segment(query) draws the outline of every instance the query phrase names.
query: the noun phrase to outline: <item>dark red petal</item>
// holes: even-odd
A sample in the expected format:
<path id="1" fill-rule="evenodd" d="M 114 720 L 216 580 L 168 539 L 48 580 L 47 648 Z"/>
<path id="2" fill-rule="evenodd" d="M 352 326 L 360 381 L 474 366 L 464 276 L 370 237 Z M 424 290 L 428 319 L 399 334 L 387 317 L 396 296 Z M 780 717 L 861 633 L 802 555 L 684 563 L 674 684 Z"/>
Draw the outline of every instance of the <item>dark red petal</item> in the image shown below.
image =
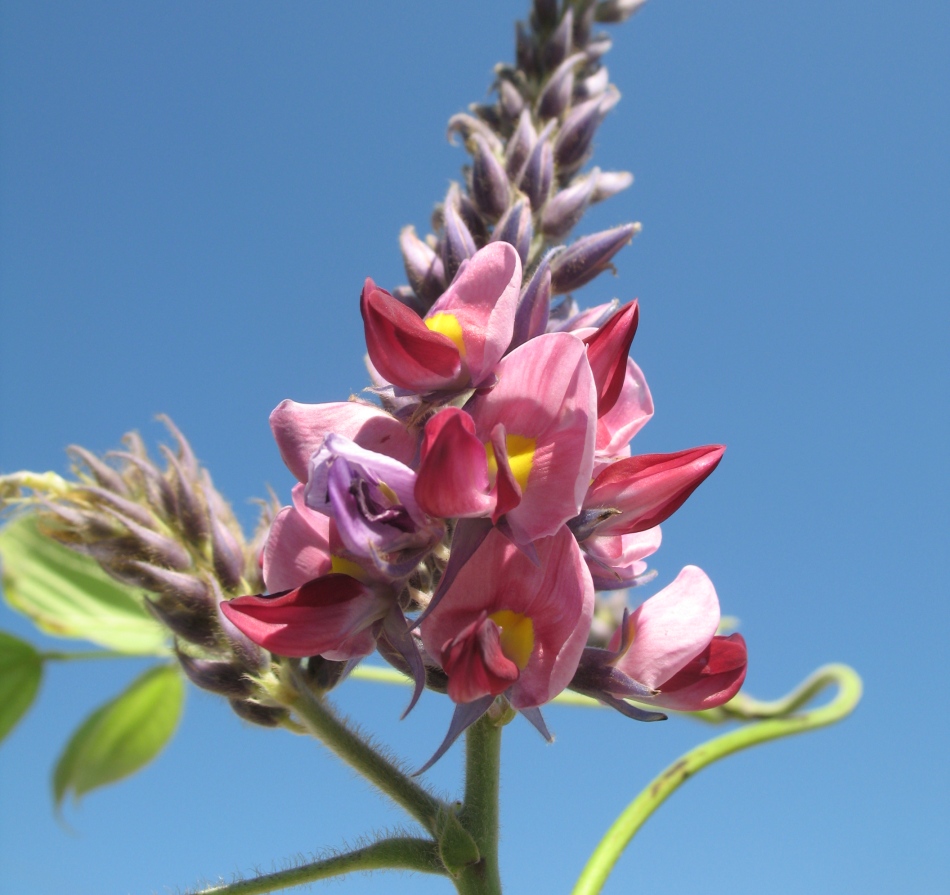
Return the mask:
<path id="1" fill-rule="evenodd" d="M 596 332 L 584 339 L 587 349 L 587 354 L 597 388 L 597 414 L 599 418 L 609 412 L 617 402 L 624 383 L 628 353 L 638 325 L 638 303 L 634 301 L 621 308 L 602 325 Z"/>

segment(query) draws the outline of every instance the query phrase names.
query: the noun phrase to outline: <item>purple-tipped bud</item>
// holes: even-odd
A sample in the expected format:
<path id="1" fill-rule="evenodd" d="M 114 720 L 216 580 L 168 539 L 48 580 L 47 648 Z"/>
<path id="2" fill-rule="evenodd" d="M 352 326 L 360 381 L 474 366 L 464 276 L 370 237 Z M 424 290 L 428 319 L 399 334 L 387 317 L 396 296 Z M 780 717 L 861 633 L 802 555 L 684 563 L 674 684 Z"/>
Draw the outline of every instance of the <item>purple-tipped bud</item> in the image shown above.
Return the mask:
<path id="1" fill-rule="evenodd" d="M 229 702 L 234 712 L 244 720 L 257 725 L 271 728 L 279 726 L 288 716 L 287 710 L 277 706 L 267 706 L 251 700 L 230 699 Z"/>
<path id="2" fill-rule="evenodd" d="M 469 110 L 476 115 L 491 131 L 500 132 L 502 124 L 501 116 L 495 104 L 478 104 L 474 103 L 469 105 Z"/>
<path id="3" fill-rule="evenodd" d="M 477 134 L 468 139 L 467 148 L 474 158 L 471 179 L 471 196 L 477 209 L 484 217 L 493 222 L 498 220 L 508 206 L 509 190 L 508 178 L 505 169 L 490 148 L 486 140 Z"/>
<path id="4" fill-rule="evenodd" d="M 598 97 L 588 100 L 573 108 L 566 118 L 557 136 L 554 146 L 554 157 L 560 171 L 575 171 L 583 162 L 588 152 L 597 129 L 603 120 L 607 109 L 611 107 L 612 94 L 620 94 L 615 89 Z"/>
<path id="5" fill-rule="evenodd" d="M 558 239 L 567 235 L 580 220 L 591 201 L 599 173 L 595 168 L 591 175 L 559 192 L 545 205 L 541 218 L 541 230 L 548 237 Z"/>
<path id="6" fill-rule="evenodd" d="M 208 513 L 193 477 L 186 472 L 179 457 L 163 444 L 159 446 L 168 464 L 168 478 L 174 493 L 177 505 L 176 517 L 182 532 L 190 543 L 199 544 L 207 538 L 209 532 Z"/>
<path id="7" fill-rule="evenodd" d="M 216 608 L 217 622 L 220 630 L 226 639 L 231 653 L 246 669 L 253 671 L 260 671 L 268 664 L 268 657 L 264 650 L 252 641 L 242 632 L 235 625 L 223 612 L 224 596 L 217 582 L 211 579 L 211 597 Z"/>
<path id="8" fill-rule="evenodd" d="M 458 208 L 459 194 L 457 185 L 453 184 L 445 200 L 443 212 L 443 224 L 442 259 L 446 278 L 450 283 L 462 262 L 474 256 L 477 249 L 471 233 L 463 220 Z"/>
<path id="9" fill-rule="evenodd" d="M 79 486 L 71 490 L 70 499 L 90 506 L 103 505 L 112 509 L 148 528 L 155 529 L 156 525 L 154 518 L 151 513 L 138 504 L 101 487 L 89 485 L 85 486 Z"/>
<path id="10" fill-rule="evenodd" d="M 531 208 L 527 199 L 523 197 L 506 211 L 495 227 L 492 236 L 491 241 L 507 242 L 515 247 L 521 259 L 523 268 L 527 265 L 528 257 L 533 236 L 533 228 Z"/>
<path id="11" fill-rule="evenodd" d="M 106 456 L 126 461 L 127 466 L 124 472 L 126 480 L 131 484 L 134 490 L 144 494 L 145 499 L 152 509 L 166 519 L 174 518 L 177 511 L 175 496 L 170 485 L 148 457 L 137 451 L 121 451 L 108 452 Z M 136 433 L 129 433 L 124 440 L 129 440 L 130 434 L 140 441 Z"/>
<path id="12" fill-rule="evenodd" d="M 187 677 L 197 686 L 208 691 L 231 697 L 248 697 L 254 692 L 254 686 L 247 677 L 244 669 L 224 661 L 197 659 L 176 650 L 176 654 L 180 664 Z"/>
<path id="13" fill-rule="evenodd" d="M 600 172 L 590 201 L 594 204 L 608 199 L 631 186 L 634 179 L 630 172 L 620 171 L 616 172 Z"/>
<path id="14" fill-rule="evenodd" d="M 594 19 L 594 10 L 591 4 L 587 3 L 586 7 L 580 14 L 576 16 L 574 24 L 574 47 L 582 48 L 590 41 L 591 29 Z"/>
<path id="15" fill-rule="evenodd" d="M 639 224 L 628 224 L 579 239 L 556 257 L 552 262 L 552 290 L 554 294 L 562 294 L 573 291 L 589 282 L 610 266 L 610 261 L 641 229 Z"/>
<path id="16" fill-rule="evenodd" d="M 525 106 L 524 98 L 516 86 L 508 80 L 504 79 L 500 81 L 498 88 L 499 100 L 502 111 L 508 120 L 514 120 L 518 118 Z"/>
<path id="17" fill-rule="evenodd" d="M 574 68 L 585 59 L 585 54 L 580 53 L 572 55 L 565 59 L 551 75 L 538 98 L 537 107 L 537 114 L 540 120 L 544 121 L 559 117 L 569 107 L 574 85 Z"/>
<path id="18" fill-rule="evenodd" d="M 450 143 L 454 144 L 454 135 L 459 134 L 462 138 L 463 142 L 467 142 L 471 137 L 477 134 L 484 138 L 496 153 L 503 152 L 503 146 L 497 134 L 483 121 L 473 116 L 462 113 L 458 113 L 450 118 L 447 129 L 447 136 Z"/>
<path id="19" fill-rule="evenodd" d="M 594 9 L 594 14 L 597 21 L 602 23 L 611 24 L 624 22 L 641 9 L 647 0 L 601 0 Z"/>
<path id="20" fill-rule="evenodd" d="M 445 291 L 446 285 L 443 263 L 437 253 L 424 241 L 418 238 L 413 226 L 407 226 L 400 232 L 400 246 L 409 283 L 414 291 L 428 307 Z"/>
<path id="21" fill-rule="evenodd" d="M 568 8 L 557 27 L 548 39 L 543 49 L 543 58 L 546 69 L 551 70 L 556 69 L 568 56 L 573 48 L 574 17 L 572 7 Z"/>
<path id="22" fill-rule="evenodd" d="M 534 128 L 529 110 L 525 109 L 521 112 L 518 124 L 507 145 L 505 155 L 505 165 L 506 171 L 512 183 L 517 186 L 521 181 L 526 163 L 537 141 L 537 134 Z"/>
<path id="23" fill-rule="evenodd" d="M 306 659 L 306 666 L 301 666 L 299 675 L 294 678 L 296 683 L 305 683 L 311 691 L 321 697 L 338 685 L 345 677 L 350 666 L 350 662 L 328 660 L 319 655 Z"/>
<path id="24" fill-rule="evenodd" d="M 66 448 L 67 453 L 74 461 L 78 461 L 85 465 L 100 486 L 116 494 L 128 497 L 130 492 L 127 485 L 118 472 L 87 450 L 77 445 L 71 445 Z"/>
<path id="25" fill-rule="evenodd" d="M 212 550 L 212 556 L 215 572 L 225 590 L 233 590 L 241 584 L 244 568 L 244 556 L 240 542 L 228 526 L 223 523 L 218 517 L 212 516 L 210 522 L 210 530 Z"/>
<path id="26" fill-rule="evenodd" d="M 575 82 L 575 98 L 581 100 L 598 97 L 607 89 L 609 82 L 609 73 L 606 67 L 601 67 L 593 74 Z"/>
<path id="27" fill-rule="evenodd" d="M 515 319 L 513 335 L 509 351 L 546 331 L 550 307 L 551 291 L 551 273 L 547 256 L 540 264 L 520 297 Z"/>
<path id="28" fill-rule="evenodd" d="M 178 457 L 181 467 L 185 473 L 192 477 L 198 477 L 199 465 L 188 441 L 178 428 L 166 414 L 158 414 L 157 419 L 165 425 L 176 441 L 178 449 Z"/>
<path id="29" fill-rule="evenodd" d="M 589 41 L 584 50 L 584 55 L 588 62 L 595 63 L 608 52 L 612 46 L 612 41 L 606 34 L 601 34 Z"/>
<path id="30" fill-rule="evenodd" d="M 147 559 L 166 568 L 182 571 L 192 568 L 192 559 L 187 550 L 177 542 L 153 530 L 141 525 L 109 507 L 103 507 L 102 511 L 124 527 L 134 540 L 137 546 L 137 555 L 129 558 Z"/>
<path id="31" fill-rule="evenodd" d="M 537 50 L 533 36 L 524 23 L 519 21 L 516 25 L 516 57 L 518 69 L 528 76 L 535 76 L 538 72 Z"/>
<path id="32" fill-rule="evenodd" d="M 458 203 L 457 207 L 462 220 L 468 229 L 477 248 L 484 246 L 489 238 L 485 220 L 467 193 L 459 192 L 457 198 Z"/>
<path id="33" fill-rule="evenodd" d="M 55 527 L 43 532 L 58 542 L 72 549 L 84 551 L 86 545 L 105 539 L 113 538 L 116 534 L 116 529 L 110 519 L 106 519 L 93 512 L 89 512 L 50 501 L 41 501 L 43 514 L 40 518 L 40 522 L 53 521 L 64 524 L 65 528 Z"/>
<path id="34" fill-rule="evenodd" d="M 558 20 L 558 4 L 557 0 L 534 0 L 533 4 L 532 21 L 537 31 L 545 31 L 554 28 Z"/>
<path id="35" fill-rule="evenodd" d="M 137 560 L 130 560 L 124 565 L 125 573 L 130 579 L 134 578 L 138 586 L 163 597 L 162 605 L 168 606 L 174 604 L 186 608 L 190 611 L 210 614 L 213 605 L 211 593 L 206 583 L 193 575 L 177 572 Z"/>
<path id="36" fill-rule="evenodd" d="M 541 133 L 527 161 L 521 183 L 521 189 L 528 197 L 533 209 L 541 209 L 547 200 L 553 179 L 554 167 L 554 159 L 552 147 L 547 138 L 553 129 L 554 122 L 550 122 Z"/>

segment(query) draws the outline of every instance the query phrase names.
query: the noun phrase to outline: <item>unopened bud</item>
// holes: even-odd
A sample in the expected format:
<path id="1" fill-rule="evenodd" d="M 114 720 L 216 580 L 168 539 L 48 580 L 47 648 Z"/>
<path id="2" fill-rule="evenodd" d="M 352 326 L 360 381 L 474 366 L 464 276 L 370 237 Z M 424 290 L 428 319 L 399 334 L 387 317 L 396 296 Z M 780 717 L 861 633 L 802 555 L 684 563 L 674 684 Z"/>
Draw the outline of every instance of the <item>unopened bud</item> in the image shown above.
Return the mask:
<path id="1" fill-rule="evenodd" d="M 424 241 L 418 238 L 413 226 L 407 226 L 400 232 L 400 245 L 407 277 L 412 288 L 422 301 L 429 306 L 445 291 L 446 284 L 442 260 L 434 250 Z"/>
<path id="2" fill-rule="evenodd" d="M 471 196 L 478 211 L 489 220 L 493 222 L 498 220 L 508 206 L 509 190 L 508 178 L 503 166 L 491 150 L 487 142 L 479 135 L 473 135 L 466 145 L 473 158 L 473 165 L 471 179 Z"/>
<path id="3" fill-rule="evenodd" d="M 177 507 L 176 519 L 183 533 L 189 542 L 196 544 L 203 542 L 209 534 L 208 512 L 195 481 L 182 467 L 181 460 L 168 448 L 161 444 L 160 449 L 168 462 L 168 477 L 176 499 Z"/>
<path id="4" fill-rule="evenodd" d="M 240 542 L 225 523 L 215 515 L 210 518 L 210 529 L 213 565 L 218 578 L 225 590 L 232 590 L 238 587 L 242 581 L 244 568 L 244 556 Z"/>
<path id="5" fill-rule="evenodd" d="M 135 578 L 139 586 L 163 597 L 162 605 L 178 605 L 191 611 L 210 614 L 213 605 L 211 593 L 206 583 L 201 579 L 192 575 L 163 568 L 137 560 L 129 560 L 125 565 L 125 573 L 131 578 Z"/>
<path id="6" fill-rule="evenodd" d="M 183 470 L 189 475 L 193 477 L 197 477 L 199 468 L 197 461 L 189 443 L 183 434 L 168 416 L 164 414 L 158 414 L 157 419 L 164 424 L 175 439 L 178 449 L 178 459 Z"/>
<path id="7" fill-rule="evenodd" d="M 516 120 L 525 106 L 524 98 L 516 86 L 508 80 L 502 79 L 498 85 L 499 101 L 504 115 L 510 120 Z"/>
<path id="8" fill-rule="evenodd" d="M 463 261 L 472 257 L 476 251 L 476 246 L 471 233 L 462 218 L 458 209 L 459 195 L 457 185 L 453 184 L 448 193 L 443 210 L 443 224 L 442 257 L 446 280 L 451 282 Z"/>
<path id="9" fill-rule="evenodd" d="M 546 31 L 554 28 L 557 23 L 558 9 L 558 4 L 557 0 L 534 0 L 533 4 L 532 21 L 537 31 Z"/>
<path id="10" fill-rule="evenodd" d="M 118 472 L 88 450 L 77 445 L 71 445 L 66 448 L 67 454 L 75 461 L 77 460 L 85 465 L 99 485 L 111 492 L 119 495 L 128 497 L 130 493 L 129 488 Z"/>
<path id="11" fill-rule="evenodd" d="M 244 669 L 225 661 L 197 659 L 176 650 L 177 657 L 185 674 L 196 686 L 214 693 L 231 697 L 246 697 L 251 695 L 255 689 L 252 683 L 247 677 Z"/>
<path id="12" fill-rule="evenodd" d="M 567 58 L 573 48 L 574 16 L 572 7 L 568 7 L 560 22 L 545 44 L 543 51 L 543 56 L 545 67 L 550 70 L 555 69 Z"/>
<path id="13" fill-rule="evenodd" d="M 306 665 L 301 667 L 300 673 L 294 680 L 298 683 L 305 683 L 309 689 L 317 695 L 322 696 L 338 685 L 345 677 L 350 666 L 349 662 L 335 661 L 326 659 L 321 656 L 315 656 L 306 659 Z"/>
<path id="14" fill-rule="evenodd" d="M 145 598 L 145 605 L 156 619 L 182 640 L 209 649 L 215 649 L 217 640 L 216 628 L 209 613 L 195 612 L 178 605 L 159 599 Z"/>
<path id="15" fill-rule="evenodd" d="M 608 199 L 631 186 L 634 180 L 633 176 L 630 172 L 622 171 L 615 172 L 599 172 L 594 190 L 590 202 L 594 204 Z"/>
<path id="16" fill-rule="evenodd" d="M 568 107 L 570 103 L 574 84 L 574 68 L 586 58 L 584 52 L 568 56 L 555 70 L 544 87 L 537 101 L 537 114 L 540 120 L 544 121 L 559 117 Z"/>
<path id="17" fill-rule="evenodd" d="M 612 41 L 606 34 L 601 34 L 594 39 L 590 40 L 585 47 L 584 54 L 588 62 L 596 62 L 608 52 L 612 46 Z"/>
<path id="18" fill-rule="evenodd" d="M 593 6 L 589 1 L 584 4 L 584 9 L 575 17 L 574 28 L 574 45 L 579 48 L 583 48 L 587 44 L 590 39 L 591 33 L 591 29 L 594 19 L 594 11 Z"/>
<path id="19" fill-rule="evenodd" d="M 520 256 L 523 268 L 527 265 L 533 233 L 532 215 L 530 205 L 526 198 L 522 198 L 509 208 L 498 222 L 493 232 L 491 242 L 499 241 L 508 243 L 514 246 Z"/>
<path id="20" fill-rule="evenodd" d="M 503 150 L 503 146 L 497 134 L 483 121 L 473 116 L 462 113 L 458 113 L 450 118 L 447 129 L 447 135 L 450 143 L 454 143 L 454 135 L 458 133 L 462 138 L 463 142 L 467 142 L 471 137 L 477 134 L 484 138 L 494 152 L 501 153 Z"/>
<path id="21" fill-rule="evenodd" d="M 554 170 L 554 161 L 552 148 L 548 138 L 553 128 L 554 122 L 550 122 L 544 129 L 539 136 L 525 166 L 520 189 L 528 196 L 533 209 L 541 209 L 547 200 L 550 191 Z"/>
<path id="22" fill-rule="evenodd" d="M 559 192 L 545 205 L 541 218 L 541 231 L 550 238 L 559 239 L 567 235 L 580 220 L 591 200 L 596 184 L 599 171 L 595 168 L 591 175 Z"/>
<path id="23" fill-rule="evenodd" d="M 513 334 L 509 351 L 546 331 L 550 307 L 551 291 L 551 275 L 548 258 L 544 258 L 540 264 L 520 297 L 516 313 Z"/>
<path id="24" fill-rule="evenodd" d="M 507 144 L 505 158 L 505 168 L 511 182 L 517 186 L 520 182 L 528 159 L 537 141 L 537 134 L 534 128 L 529 110 L 525 109 L 521 113 L 517 126 Z"/>
<path id="25" fill-rule="evenodd" d="M 148 528 L 155 529 L 156 523 L 152 514 L 136 503 L 98 486 L 83 485 L 72 488 L 70 495 L 70 499 L 76 502 L 90 507 L 105 506 L 117 511 L 127 517 Z"/>
<path id="26" fill-rule="evenodd" d="M 579 167 L 584 161 L 596 132 L 606 113 L 606 109 L 611 106 L 611 93 L 618 93 L 615 89 L 600 96 L 586 101 L 573 108 L 566 118 L 558 134 L 554 144 L 554 156 L 559 170 L 570 172 Z"/>
<path id="27" fill-rule="evenodd" d="M 261 647 L 254 643 L 229 620 L 221 608 L 225 598 L 217 582 L 212 579 L 210 583 L 212 599 L 216 609 L 218 626 L 226 639 L 230 651 L 245 668 L 252 671 L 260 671 L 265 667 L 268 661 L 267 655 Z"/>
<path id="28" fill-rule="evenodd" d="M 124 460 L 127 465 L 123 474 L 134 490 L 142 494 L 150 507 L 161 516 L 166 519 L 174 518 L 177 508 L 174 494 L 170 485 L 148 457 L 141 454 L 137 451 L 110 451 L 106 456 Z M 124 440 L 134 436 L 138 438 L 137 433 L 129 433 Z"/>
<path id="29" fill-rule="evenodd" d="M 230 699 L 229 703 L 236 714 L 243 719 L 257 725 L 272 728 L 280 725 L 288 716 L 287 709 L 275 706 L 268 706 L 251 700 L 235 699 Z"/>
<path id="30" fill-rule="evenodd" d="M 533 36 L 524 23 L 519 21 L 516 25 L 516 57 L 518 69 L 530 77 L 538 74 L 537 50 Z"/>
<path id="31" fill-rule="evenodd" d="M 602 272 L 610 267 L 611 260 L 641 229 L 640 225 L 635 223 L 618 227 L 579 239 L 556 257 L 552 262 L 552 289 L 554 294 L 561 294 L 573 291 L 589 282 Z"/>
<path id="32" fill-rule="evenodd" d="M 579 100 L 598 97 L 607 89 L 609 82 L 609 74 L 606 67 L 601 66 L 594 73 L 583 79 L 576 81 L 575 86 L 575 97 Z"/>
<path id="33" fill-rule="evenodd" d="M 647 0 L 601 0 L 596 6 L 594 12 L 595 18 L 599 23 L 612 24 L 624 22 L 641 9 Z"/>
<path id="34" fill-rule="evenodd" d="M 124 527 L 134 539 L 138 546 L 136 558 L 149 560 L 167 568 L 182 571 L 192 568 L 192 559 L 189 553 L 182 545 L 160 533 L 143 526 L 108 507 L 103 507 L 102 511 Z"/>

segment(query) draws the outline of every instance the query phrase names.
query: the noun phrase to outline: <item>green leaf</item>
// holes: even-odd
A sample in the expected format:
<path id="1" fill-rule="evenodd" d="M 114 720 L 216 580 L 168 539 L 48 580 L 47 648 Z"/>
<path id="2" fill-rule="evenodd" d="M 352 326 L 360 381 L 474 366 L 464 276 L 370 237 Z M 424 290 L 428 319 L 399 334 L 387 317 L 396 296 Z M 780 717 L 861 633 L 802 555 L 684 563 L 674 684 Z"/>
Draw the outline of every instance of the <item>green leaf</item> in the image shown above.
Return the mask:
<path id="1" fill-rule="evenodd" d="M 92 559 L 68 549 L 41 533 L 34 517 L 25 515 L 0 528 L 0 557 L 3 561 L 2 581 L 5 599 L 10 606 L 28 616 L 42 631 L 57 636 L 87 640 L 107 648 L 130 654 L 161 655 L 168 653 L 167 633 L 148 613 L 136 590 L 120 583 L 107 576 Z"/>
<path id="2" fill-rule="evenodd" d="M 37 693 L 42 675 L 42 661 L 38 652 L 28 643 L 0 630 L 0 742 L 4 739 L 30 707 Z"/>
<path id="3" fill-rule="evenodd" d="M 53 777 L 53 790 L 57 809 L 69 792 L 77 798 L 92 790 L 132 774 L 152 760 L 172 737 L 180 718 L 184 695 L 183 681 L 178 669 L 172 666 L 158 666 L 147 671 L 133 682 L 127 690 L 92 713 L 74 733 L 57 762 Z"/>

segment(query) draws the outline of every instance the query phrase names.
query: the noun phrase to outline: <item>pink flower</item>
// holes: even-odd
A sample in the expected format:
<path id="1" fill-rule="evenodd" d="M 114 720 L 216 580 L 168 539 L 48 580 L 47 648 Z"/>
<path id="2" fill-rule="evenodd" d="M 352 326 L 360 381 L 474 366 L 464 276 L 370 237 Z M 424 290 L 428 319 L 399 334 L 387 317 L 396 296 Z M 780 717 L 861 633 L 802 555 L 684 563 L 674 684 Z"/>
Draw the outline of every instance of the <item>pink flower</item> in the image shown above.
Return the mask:
<path id="1" fill-rule="evenodd" d="M 630 456 L 630 441 L 651 418 L 654 411 L 653 401 L 643 373 L 632 359 L 627 358 L 624 382 L 617 400 L 611 410 L 599 416 L 597 426 L 594 474 L 598 474 L 603 468 L 616 460 Z"/>
<path id="2" fill-rule="evenodd" d="M 631 534 L 599 536 L 595 534 L 581 542 L 581 548 L 596 590 L 613 590 L 636 586 L 652 579 L 656 573 L 647 573 L 647 563 L 643 561 L 658 550 L 661 542 L 661 531 L 659 525 L 645 531 Z"/>
<path id="3" fill-rule="evenodd" d="M 622 307 L 594 332 L 584 338 L 597 389 L 598 417 L 602 417 L 614 407 L 620 395 L 625 378 L 628 353 L 637 328 L 639 316 L 638 303 L 634 301 Z"/>
<path id="4" fill-rule="evenodd" d="M 579 511 L 591 477 L 596 429 L 596 398 L 593 379 L 582 341 L 569 334 L 544 334 L 515 349 L 497 365 L 498 383 L 486 394 L 476 394 L 466 406 L 470 420 L 459 409 L 446 409 L 430 419 L 424 436 L 416 492 L 417 501 L 431 515 L 445 517 L 490 516 L 496 524 L 503 515 L 514 538 L 522 545 L 553 534 Z"/>
<path id="5" fill-rule="evenodd" d="M 586 642 L 593 611 L 593 588 L 575 540 L 564 526 L 555 535 L 535 542 L 540 565 L 536 565 L 496 530 L 491 531 L 469 562 L 463 567 L 437 606 L 422 622 L 421 632 L 426 651 L 440 663 L 449 677 L 449 695 L 457 702 L 469 702 L 504 692 L 515 709 L 530 709 L 544 704 L 567 686 L 575 671 Z"/>
<path id="6" fill-rule="evenodd" d="M 698 710 L 721 705 L 737 693 L 745 677 L 747 658 L 745 643 L 741 635 L 716 637 L 720 617 L 719 602 L 711 581 L 699 567 L 686 566 L 672 583 L 644 603 L 628 617 L 626 636 L 629 648 L 613 663 L 619 672 L 659 693 L 643 701 L 678 710 Z M 620 646 L 624 631 L 617 630 L 610 647 L 615 650 Z"/>
<path id="7" fill-rule="evenodd" d="M 423 318 L 367 278 L 361 297 L 361 308 L 369 357 L 379 374 L 395 386 L 422 394 L 441 391 L 456 391 L 483 384 L 488 379 L 511 341 L 522 276 L 521 262 L 516 250 L 507 243 L 495 242 L 481 249 L 461 267 L 454 281 Z"/>

